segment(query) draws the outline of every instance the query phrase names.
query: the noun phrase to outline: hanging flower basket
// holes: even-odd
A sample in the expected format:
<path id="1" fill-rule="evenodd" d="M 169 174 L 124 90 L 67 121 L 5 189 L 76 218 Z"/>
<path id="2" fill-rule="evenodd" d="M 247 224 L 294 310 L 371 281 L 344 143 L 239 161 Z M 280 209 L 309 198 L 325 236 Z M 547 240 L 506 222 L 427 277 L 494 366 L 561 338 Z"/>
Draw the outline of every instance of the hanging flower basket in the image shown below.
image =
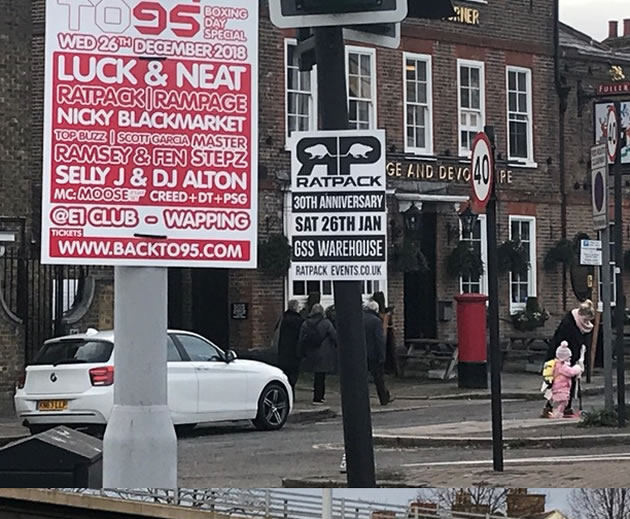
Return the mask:
<path id="1" fill-rule="evenodd" d="M 272 234 L 265 241 L 259 242 L 258 254 L 259 258 L 258 265 L 261 270 L 276 277 L 283 277 L 286 275 L 291 263 L 292 253 L 292 248 L 287 238 L 282 234 Z"/>
<path id="2" fill-rule="evenodd" d="M 518 331 L 531 331 L 537 328 L 542 327 L 549 318 L 549 313 L 539 305 L 537 297 L 528 297 L 525 310 L 519 311 L 514 313 L 510 316 L 512 324 Z"/>
<path id="3" fill-rule="evenodd" d="M 502 243 L 497 249 L 498 269 L 499 273 L 511 272 L 517 274 L 526 274 L 529 267 L 529 257 L 527 251 L 523 245 L 519 240 L 509 240 Z"/>
<path id="4" fill-rule="evenodd" d="M 415 241 L 408 239 L 404 239 L 402 243 L 394 246 L 390 253 L 390 260 L 393 270 L 400 272 L 414 272 L 416 271 L 425 272 L 429 270 L 429 266 L 426 258 L 418 245 Z"/>
<path id="5" fill-rule="evenodd" d="M 468 242 L 463 241 L 459 241 L 457 245 L 448 256 L 446 265 L 449 276 L 456 278 L 461 276 L 475 280 L 480 278 L 484 272 L 484 266 L 480 254 L 472 248 Z"/>
<path id="6" fill-rule="evenodd" d="M 544 259 L 543 266 L 545 270 L 553 270 L 557 264 L 562 264 L 568 267 L 572 266 L 576 260 L 576 255 L 574 246 L 572 241 L 567 239 L 561 239 L 555 243 L 553 247 L 547 251 Z"/>

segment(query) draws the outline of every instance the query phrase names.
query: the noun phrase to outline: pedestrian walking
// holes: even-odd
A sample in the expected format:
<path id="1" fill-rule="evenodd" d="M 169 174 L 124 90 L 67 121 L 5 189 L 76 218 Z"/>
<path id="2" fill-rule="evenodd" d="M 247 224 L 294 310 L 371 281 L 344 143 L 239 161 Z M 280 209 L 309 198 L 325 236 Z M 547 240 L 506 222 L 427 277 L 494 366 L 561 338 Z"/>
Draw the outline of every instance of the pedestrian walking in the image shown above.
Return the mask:
<path id="1" fill-rule="evenodd" d="M 289 300 L 287 309 L 283 314 L 279 324 L 278 345 L 277 351 L 278 361 L 278 367 L 282 369 L 287 376 L 295 397 L 295 388 L 299 375 L 301 356 L 298 349 L 298 342 L 301 327 L 304 321 L 303 317 L 299 313 L 299 302 L 296 300 Z"/>
<path id="2" fill-rule="evenodd" d="M 320 405 L 325 404 L 325 383 L 326 375 L 334 373 L 336 369 L 337 347 L 337 336 L 335 328 L 329 319 L 324 316 L 324 310 L 321 304 L 314 304 L 309 315 L 301 326 L 298 344 L 298 348 L 303 358 L 302 370 L 312 372 L 314 377 L 313 394 L 313 405 Z"/>
<path id="3" fill-rule="evenodd" d="M 385 381 L 385 370 L 386 346 L 383 328 L 383 323 L 379 313 L 379 307 L 377 302 L 373 301 L 369 301 L 366 305 L 364 312 L 363 319 L 365 334 L 367 357 L 368 369 L 373 377 L 380 403 L 382 406 L 386 406 L 394 400 L 386 386 Z"/>
<path id="4" fill-rule="evenodd" d="M 546 361 L 553 360 L 556 354 L 556 349 L 561 345 L 562 341 L 566 341 L 571 352 L 571 366 L 575 365 L 580 357 L 582 346 L 585 346 L 587 363 L 590 357 L 589 353 L 593 328 L 593 321 L 595 317 L 595 309 L 591 300 L 586 300 L 577 307 L 566 313 L 556 330 L 547 352 Z M 573 379 L 569 399 L 564 414 L 568 417 L 575 416 L 572 406 L 573 395 L 576 393 L 577 381 Z M 548 401 L 543 411 L 542 417 L 549 417 L 552 409 Z"/>
<path id="5" fill-rule="evenodd" d="M 385 365 L 385 373 L 393 373 L 397 375 L 400 373 L 400 368 L 398 364 L 398 360 L 396 354 L 396 347 L 394 334 L 393 307 L 387 307 L 385 303 L 385 295 L 381 290 L 372 294 L 372 300 L 378 303 L 379 308 L 378 313 L 382 320 L 386 346 Z"/>
<path id="6" fill-rule="evenodd" d="M 567 341 L 562 341 L 560 346 L 556 350 L 554 370 L 553 371 L 553 380 L 551 390 L 552 394 L 553 410 L 552 417 L 557 418 L 565 417 L 565 411 L 573 395 L 572 388 L 576 378 L 580 376 L 584 369 L 584 355 L 586 351 L 586 347 L 582 347 L 580 357 L 578 361 L 575 365 L 571 365 L 572 353 L 568 346 Z"/>

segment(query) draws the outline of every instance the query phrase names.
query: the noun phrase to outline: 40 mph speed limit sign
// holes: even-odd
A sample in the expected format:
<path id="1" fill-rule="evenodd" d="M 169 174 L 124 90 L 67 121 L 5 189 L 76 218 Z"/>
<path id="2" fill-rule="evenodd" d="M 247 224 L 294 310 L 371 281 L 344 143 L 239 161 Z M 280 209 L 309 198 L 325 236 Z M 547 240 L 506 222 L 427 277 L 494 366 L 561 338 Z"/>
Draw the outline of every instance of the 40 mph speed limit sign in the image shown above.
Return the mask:
<path id="1" fill-rule="evenodd" d="M 473 141 L 472 150 L 471 175 L 470 175 L 473 192 L 473 198 L 472 200 L 473 210 L 478 213 L 484 211 L 490 196 L 492 190 L 493 174 L 494 169 L 492 147 L 489 138 L 485 133 L 479 132 Z"/>

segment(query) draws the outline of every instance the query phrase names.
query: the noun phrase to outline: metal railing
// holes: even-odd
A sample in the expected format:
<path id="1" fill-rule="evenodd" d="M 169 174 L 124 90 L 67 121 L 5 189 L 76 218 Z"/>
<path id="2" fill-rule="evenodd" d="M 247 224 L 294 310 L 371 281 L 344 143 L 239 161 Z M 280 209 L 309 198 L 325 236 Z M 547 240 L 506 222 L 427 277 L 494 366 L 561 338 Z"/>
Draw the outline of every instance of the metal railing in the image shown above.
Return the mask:
<path id="1" fill-rule="evenodd" d="M 178 489 L 174 490 L 160 489 L 58 489 L 67 492 L 80 493 L 97 496 L 187 507 L 214 512 L 235 517 L 257 517 L 273 519 L 320 519 L 322 515 L 322 495 L 312 495 L 272 489 L 261 489 L 219 488 L 217 489 Z M 334 519 L 510 519 L 503 516 L 452 511 L 427 504 L 412 503 L 406 506 L 343 498 L 334 498 L 332 515 Z"/>

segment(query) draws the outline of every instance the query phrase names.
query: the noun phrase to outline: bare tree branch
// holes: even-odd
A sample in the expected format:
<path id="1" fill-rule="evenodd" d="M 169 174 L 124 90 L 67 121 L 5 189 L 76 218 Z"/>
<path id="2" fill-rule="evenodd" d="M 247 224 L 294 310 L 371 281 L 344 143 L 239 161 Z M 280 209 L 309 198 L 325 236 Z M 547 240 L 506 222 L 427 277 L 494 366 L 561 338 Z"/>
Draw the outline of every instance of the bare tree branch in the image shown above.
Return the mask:
<path id="1" fill-rule="evenodd" d="M 475 506 L 489 506 L 489 514 L 496 514 L 505 512 L 508 489 L 504 488 L 478 487 L 470 488 L 435 488 L 419 489 L 417 496 L 418 499 L 439 504 L 440 508 L 450 510 L 457 502 L 458 497 L 465 493 L 469 495 L 471 504 Z"/>
<path id="2" fill-rule="evenodd" d="M 630 489 L 626 488 L 582 488 L 573 490 L 571 494 L 571 508 L 573 513 L 577 519 L 630 519 Z"/>

